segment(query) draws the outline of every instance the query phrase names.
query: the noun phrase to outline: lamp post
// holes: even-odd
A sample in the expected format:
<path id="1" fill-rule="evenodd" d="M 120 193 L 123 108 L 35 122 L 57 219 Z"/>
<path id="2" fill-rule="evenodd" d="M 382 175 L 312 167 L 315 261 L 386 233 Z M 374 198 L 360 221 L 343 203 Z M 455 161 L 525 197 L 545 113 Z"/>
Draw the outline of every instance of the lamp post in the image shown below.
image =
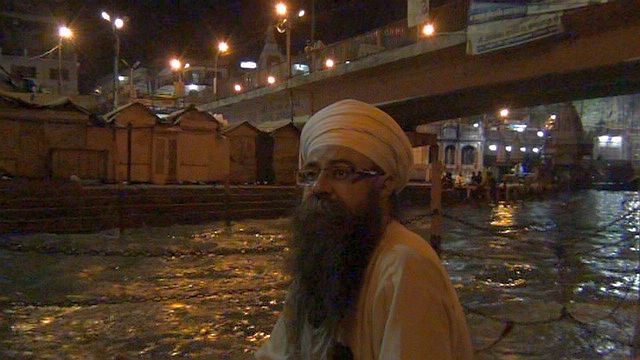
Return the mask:
<path id="1" fill-rule="evenodd" d="M 113 107 L 117 109 L 118 103 L 118 88 L 119 82 L 118 75 L 119 77 L 118 70 L 119 57 L 120 45 L 120 39 L 117 31 L 124 27 L 124 20 L 120 18 L 116 18 L 112 20 L 111 16 L 106 12 L 102 11 L 101 15 L 102 18 L 107 21 L 111 24 L 111 28 L 115 38 L 114 70 L 113 87 Z"/>
<path id="2" fill-rule="evenodd" d="M 140 61 L 137 61 L 131 65 L 126 61 L 126 60 L 122 59 L 121 60 L 125 66 L 129 67 L 130 71 L 129 84 L 130 88 L 129 93 L 129 97 L 130 101 L 133 99 L 137 97 L 136 94 L 134 83 L 134 70 L 137 69 L 140 64 Z"/>
<path id="3" fill-rule="evenodd" d="M 190 68 L 190 64 L 188 63 L 183 64 L 179 59 L 175 58 L 171 59 L 169 63 L 172 70 L 178 74 L 178 79 L 177 84 L 175 87 L 175 93 L 177 97 L 181 97 L 185 95 L 183 77 L 183 73 L 186 69 Z"/>
<path id="4" fill-rule="evenodd" d="M 180 60 L 173 58 L 175 59 L 170 60 L 170 66 L 172 70 L 178 72 L 179 76 L 179 80 L 181 80 L 181 77 L 179 72 L 182 68 L 182 64 Z"/>
<path id="5" fill-rule="evenodd" d="M 279 21 L 276 26 L 277 31 L 281 33 L 285 33 L 286 37 L 286 56 L 287 70 L 286 77 L 288 80 L 291 76 L 291 33 L 290 22 L 288 16 L 288 11 L 287 6 L 284 2 L 280 2 L 276 4 L 275 8 L 277 15 L 281 17 Z"/>
<path id="6" fill-rule="evenodd" d="M 291 78 L 292 72 L 291 44 L 291 19 L 289 18 L 289 14 L 287 6 L 284 2 L 278 2 L 275 7 L 276 12 L 280 19 L 276 25 L 276 28 L 279 33 L 285 33 L 286 37 L 286 47 L 287 69 L 287 79 Z M 305 11 L 301 9 L 297 15 L 300 19 L 305 16 Z"/>
<path id="7" fill-rule="evenodd" d="M 217 92 L 217 84 L 218 64 L 219 56 L 225 53 L 229 50 L 229 46 L 227 42 L 223 41 L 222 41 L 217 44 L 217 49 L 214 60 L 214 68 L 213 91 L 213 95 L 214 99 L 212 100 L 216 101 L 218 97 Z"/>
<path id="8" fill-rule="evenodd" d="M 60 26 L 58 30 L 59 39 L 58 50 L 58 70 L 57 83 L 58 95 L 62 94 L 62 51 L 63 39 L 68 39 L 72 38 L 73 34 L 72 30 L 65 26 Z"/>
<path id="9" fill-rule="evenodd" d="M 275 7 L 276 13 L 280 18 L 275 27 L 279 33 L 285 33 L 286 37 L 286 58 L 287 70 L 286 74 L 290 115 L 290 121 L 293 122 L 294 118 L 294 111 L 292 90 L 287 83 L 292 76 L 291 40 L 291 31 L 292 33 L 291 22 L 287 6 L 284 2 L 278 2 Z M 300 18 L 305 15 L 305 10 L 300 10 L 297 15 Z"/>

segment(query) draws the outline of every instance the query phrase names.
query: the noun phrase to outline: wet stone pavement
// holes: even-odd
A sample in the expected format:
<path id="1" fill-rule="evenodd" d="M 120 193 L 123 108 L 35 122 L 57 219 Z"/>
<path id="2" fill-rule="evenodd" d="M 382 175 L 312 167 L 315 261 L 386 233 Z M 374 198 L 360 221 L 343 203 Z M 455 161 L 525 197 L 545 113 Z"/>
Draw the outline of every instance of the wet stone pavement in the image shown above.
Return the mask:
<path id="1" fill-rule="evenodd" d="M 122 359 L 155 358 L 251 359 L 253 351 L 268 335 L 282 307 L 287 281 L 282 269 L 288 223 L 287 219 L 235 221 L 229 228 L 222 223 L 195 226 L 131 229 L 121 234 L 114 230 L 95 234 L 4 236 L 0 242 L 0 359 Z M 443 259 L 465 308 L 478 359 L 617 359 L 629 357 L 637 333 L 640 247 L 640 195 L 634 192 L 586 192 L 559 195 L 547 200 L 493 204 L 465 204 L 446 209 Z M 410 228 L 428 238 L 429 218 L 420 216 L 427 209 L 411 208 L 404 214 Z"/>

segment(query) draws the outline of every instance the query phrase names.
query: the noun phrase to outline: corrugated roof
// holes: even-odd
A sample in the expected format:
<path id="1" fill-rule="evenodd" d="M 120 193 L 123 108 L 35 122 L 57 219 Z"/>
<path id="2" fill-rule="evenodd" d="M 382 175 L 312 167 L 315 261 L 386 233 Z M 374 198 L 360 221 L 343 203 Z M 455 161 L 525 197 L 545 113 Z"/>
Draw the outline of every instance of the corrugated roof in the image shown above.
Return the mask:
<path id="1" fill-rule="evenodd" d="M 251 128 L 255 129 L 258 133 L 263 132 L 248 121 L 244 121 L 238 123 L 232 124 L 227 128 L 223 130 L 223 133 L 226 134 L 233 131 L 238 128 L 242 126 L 242 125 L 246 125 L 250 127 Z"/>
<path id="2" fill-rule="evenodd" d="M 135 105 L 142 106 L 150 114 L 156 118 L 158 123 L 164 123 L 164 121 L 157 116 L 153 111 L 143 104 L 139 102 L 134 101 L 119 107 L 104 115 L 102 117 L 106 123 L 113 123 L 117 115 L 124 110 L 130 107 Z"/>
<path id="3" fill-rule="evenodd" d="M 164 117 L 163 116 L 163 121 L 166 121 L 167 123 L 178 124 L 179 122 L 180 117 L 184 114 L 191 111 L 198 111 L 194 104 L 190 104 L 190 105 L 182 109 L 180 109 L 171 113 Z"/>
<path id="4" fill-rule="evenodd" d="M 44 104 L 39 104 L 27 101 L 14 96 L 10 93 L 0 90 L 0 98 L 1 98 L 17 107 L 21 107 L 31 109 L 40 109 L 63 110 L 75 110 L 88 115 L 92 114 L 91 112 L 83 107 L 76 104 L 68 97 L 61 97 L 54 101 Z"/>
<path id="5" fill-rule="evenodd" d="M 293 126 L 297 131 L 301 131 L 304 125 L 304 122 L 292 122 L 288 119 L 283 119 L 285 120 L 268 121 L 257 124 L 256 127 L 260 130 L 267 133 L 271 133 L 285 127 L 289 126 Z"/>

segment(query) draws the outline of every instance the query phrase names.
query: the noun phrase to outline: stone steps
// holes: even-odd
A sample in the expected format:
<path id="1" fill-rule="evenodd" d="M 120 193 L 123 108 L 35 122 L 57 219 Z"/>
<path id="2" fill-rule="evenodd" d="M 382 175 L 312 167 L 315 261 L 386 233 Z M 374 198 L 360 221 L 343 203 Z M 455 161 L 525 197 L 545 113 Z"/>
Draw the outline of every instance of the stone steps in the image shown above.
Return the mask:
<path id="1" fill-rule="evenodd" d="M 111 206 L 75 206 L 71 207 L 67 206 L 49 207 L 17 208 L 0 209 L 0 219 L 7 220 L 39 219 L 73 217 L 98 217 L 108 214 L 122 214 L 126 216 L 149 213 L 149 214 L 178 213 L 185 211 L 190 212 L 202 211 L 207 212 L 224 212 L 227 208 L 232 207 L 237 210 L 260 209 L 273 207 L 278 208 L 295 207 L 296 203 L 294 200 L 280 198 L 266 201 L 241 201 L 233 200 L 228 203 L 224 201 L 212 202 L 177 203 L 165 203 L 161 204 L 153 203 L 131 203 L 119 205 L 120 204 L 108 204 Z"/>
<path id="2" fill-rule="evenodd" d="M 182 187 L 130 186 L 81 187 L 73 185 L 36 187 L 29 183 L 29 186 L 0 186 L 0 233 L 24 233 L 43 232 L 64 233 L 97 231 L 117 227 L 159 226 L 175 224 L 192 224 L 229 219 L 234 220 L 246 218 L 272 218 L 289 215 L 299 201 L 300 191 L 295 187 L 231 187 L 227 195 L 224 188 L 207 186 Z"/>
<path id="3" fill-rule="evenodd" d="M 211 194 L 205 193 L 197 195 L 153 194 L 140 195 L 138 194 L 120 194 L 108 196 L 106 195 L 96 196 L 84 194 L 78 194 L 71 196 L 47 197 L 4 198 L 0 198 L 0 208 L 13 209 L 48 208 L 61 208 L 75 206 L 115 206 L 144 203 L 145 204 L 181 204 L 204 203 L 219 203 L 228 201 L 233 202 L 242 202 L 279 200 L 285 197 L 295 197 L 297 194 L 290 192 L 272 192 L 270 193 L 252 194 L 240 193 L 242 194 L 231 193 L 227 195 L 223 193 L 217 194 Z"/>
<path id="4" fill-rule="evenodd" d="M 262 219 L 275 218 L 289 215 L 292 210 L 292 207 L 282 208 L 276 208 L 272 207 L 259 209 L 231 209 L 227 213 L 220 211 L 196 212 L 162 213 L 150 215 L 146 214 L 131 214 L 122 218 L 122 223 L 119 215 L 111 215 L 76 217 L 66 217 L 20 220 L 0 220 L 0 234 L 49 233 L 71 233 L 94 232 L 117 227 L 132 228 L 146 226 L 165 226 L 177 224 L 194 224 L 226 220 L 238 220 L 248 218 Z"/>

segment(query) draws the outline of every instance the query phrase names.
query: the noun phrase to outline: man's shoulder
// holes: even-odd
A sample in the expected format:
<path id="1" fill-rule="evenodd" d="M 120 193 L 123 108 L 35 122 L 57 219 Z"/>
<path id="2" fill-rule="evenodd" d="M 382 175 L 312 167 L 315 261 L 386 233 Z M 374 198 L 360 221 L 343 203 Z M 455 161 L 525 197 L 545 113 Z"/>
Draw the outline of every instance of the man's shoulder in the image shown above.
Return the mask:
<path id="1" fill-rule="evenodd" d="M 389 225 L 382 240 L 383 249 L 383 253 L 402 258 L 418 255 L 430 259 L 439 261 L 435 252 L 424 238 L 418 234 L 410 230 L 399 222 L 393 220 Z"/>
<path id="2" fill-rule="evenodd" d="M 445 271 L 440 260 L 435 252 L 424 238 L 410 230 L 398 222 L 392 222 L 385 233 L 374 265 L 378 270 L 380 275 L 386 274 L 389 275 L 405 272 L 409 268 L 418 268 L 430 272 L 435 271 L 439 273 Z"/>

